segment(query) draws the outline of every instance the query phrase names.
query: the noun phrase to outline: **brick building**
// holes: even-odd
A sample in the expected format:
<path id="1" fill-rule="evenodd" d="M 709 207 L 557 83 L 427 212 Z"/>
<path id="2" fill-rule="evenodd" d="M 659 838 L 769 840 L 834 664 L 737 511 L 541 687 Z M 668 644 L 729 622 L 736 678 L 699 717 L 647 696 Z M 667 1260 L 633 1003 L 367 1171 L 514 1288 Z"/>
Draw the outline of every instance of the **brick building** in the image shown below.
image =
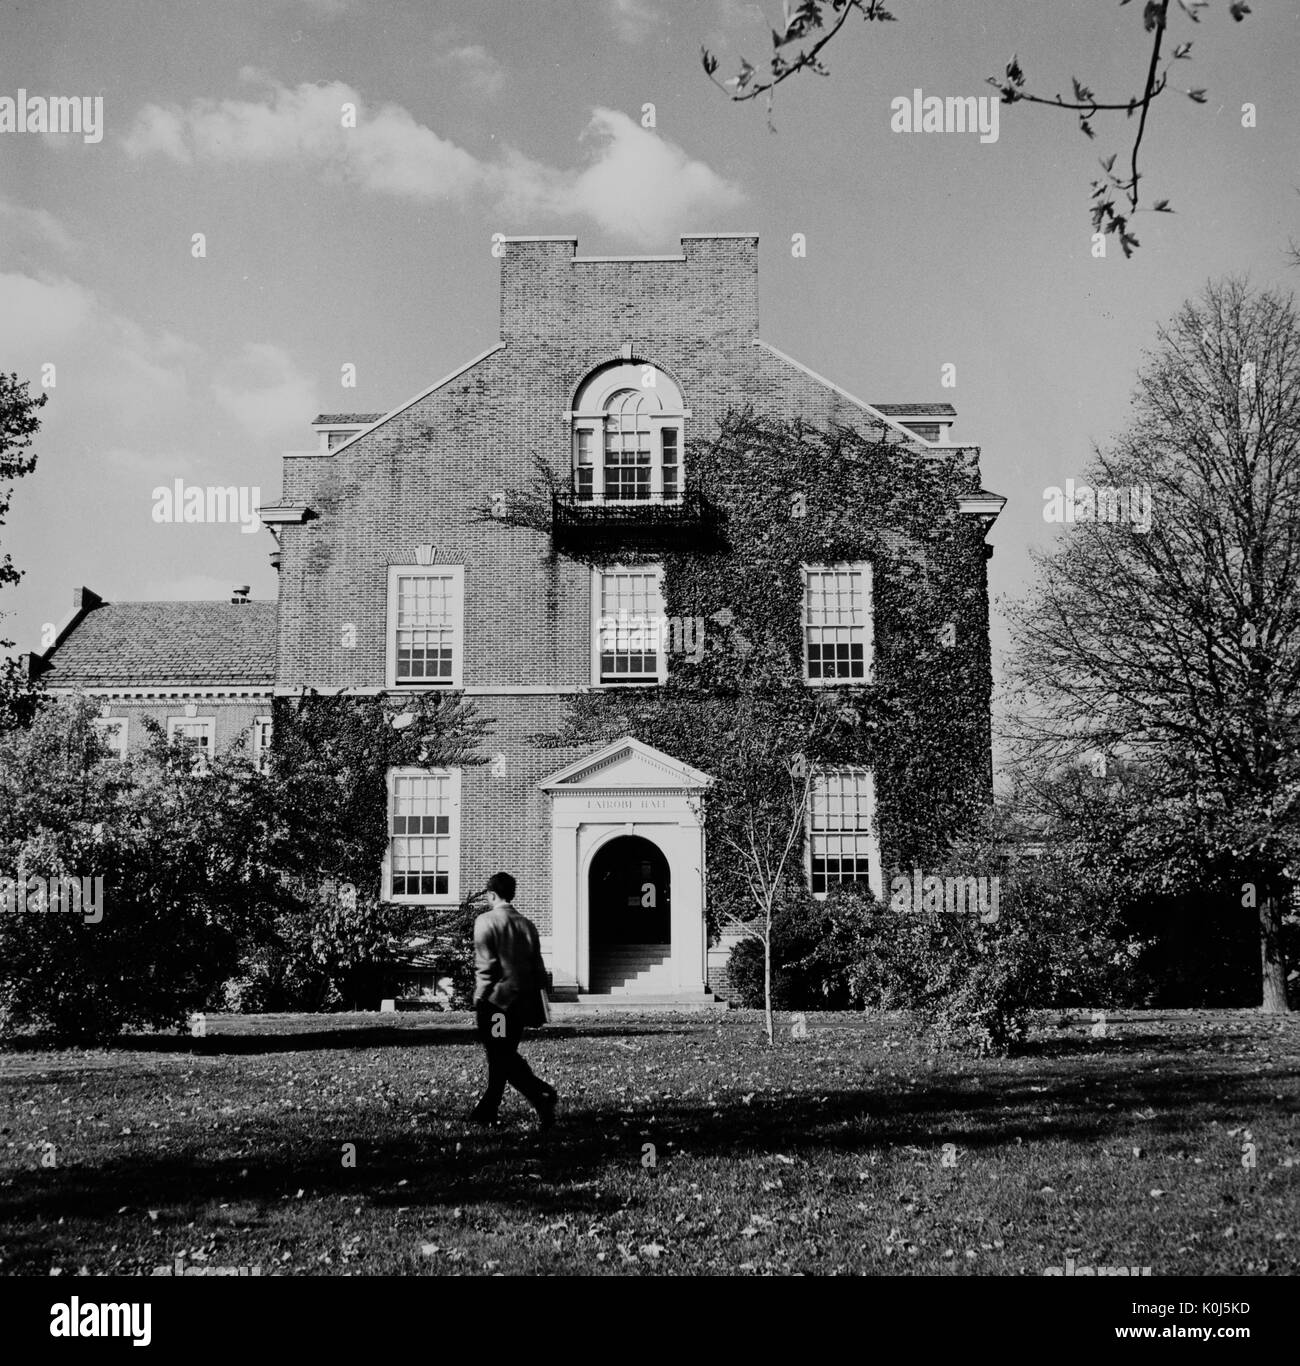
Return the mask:
<path id="1" fill-rule="evenodd" d="M 254 602 L 237 592 L 230 602 L 107 602 L 84 586 L 75 591 L 72 613 L 57 629 L 51 647 L 32 659 L 30 670 L 53 694 L 84 694 L 99 701 L 101 714 L 97 726 L 106 742 L 121 755 L 144 748 L 148 738 L 143 720 L 153 719 L 170 739 L 180 739 L 193 747 L 199 760 L 242 741 L 247 754 L 263 762 L 270 743 L 275 660 L 276 607 L 273 602 Z"/>
<path id="2" fill-rule="evenodd" d="M 977 450 L 948 442 L 954 411 L 948 404 L 874 405 L 861 401 L 759 340 L 757 240 L 750 234 L 684 236 L 679 254 L 638 258 L 579 256 L 575 237 L 513 238 L 501 244 L 500 338 L 464 366 L 386 414 L 325 414 L 316 419 L 317 448 L 285 455 L 281 498 L 259 512 L 274 536 L 280 580 L 274 668 L 276 698 L 340 692 L 361 696 L 430 688 L 461 690 L 493 724 L 488 762 L 457 770 L 411 769 L 389 773 L 390 850 L 375 875 L 383 900 L 454 905 L 501 867 L 519 877 L 518 904 L 538 921 L 548 964 L 560 994 L 621 990 L 703 1000 L 720 979 L 726 952 L 710 951 L 705 918 L 705 842 L 700 800 L 712 775 L 631 736 L 578 753 L 538 747 L 536 736 L 558 732 L 573 698 L 595 690 L 660 687 L 674 664 L 661 635 L 641 628 L 664 617 L 662 570 L 635 542 L 645 524 L 676 529 L 688 545 L 700 508 L 687 446 L 737 407 L 851 429 L 957 471 L 964 492 L 951 512 L 978 586 L 975 627 L 988 647 L 983 536 L 1005 501 L 980 489 Z M 866 561 L 803 565 L 803 682 L 811 687 L 872 682 L 872 565 Z M 845 877 L 883 888 L 874 772 L 849 767 L 820 777 L 806 863 L 816 888 Z M 558 479 L 547 524 L 523 524 L 510 513 L 518 491 L 534 485 L 540 461 Z M 984 700 L 973 764 L 989 768 L 987 649 L 975 693 Z M 263 605 L 250 603 L 209 624 L 214 632 L 246 632 Z M 627 534 L 627 560 L 583 556 L 583 537 L 599 535 L 606 547 Z M 59 647 L 50 660 L 65 682 L 77 673 Z"/>

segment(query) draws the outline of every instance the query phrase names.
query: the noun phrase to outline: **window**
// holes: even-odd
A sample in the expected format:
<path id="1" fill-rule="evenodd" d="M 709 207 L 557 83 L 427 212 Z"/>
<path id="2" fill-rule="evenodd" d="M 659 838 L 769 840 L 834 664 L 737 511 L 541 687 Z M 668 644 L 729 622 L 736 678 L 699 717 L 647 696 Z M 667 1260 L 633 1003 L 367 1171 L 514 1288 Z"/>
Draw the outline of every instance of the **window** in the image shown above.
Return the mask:
<path id="1" fill-rule="evenodd" d="M 683 494 L 683 456 L 685 409 L 676 384 L 663 372 L 648 364 L 630 362 L 607 366 L 593 373 L 579 388 L 571 415 L 573 426 L 573 490 L 577 500 L 615 503 L 680 501 Z"/>
<path id="2" fill-rule="evenodd" d="M 870 679 L 872 663 L 871 602 L 871 566 L 867 563 L 804 567 L 804 598 L 805 678 L 808 683 L 821 685 L 849 682 L 865 682 Z"/>
<path id="3" fill-rule="evenodd" d="M 462 687 L 463 663 L 463 566 L 444 566 L 431 568 L 390 566 L 388 612 L 389 634 L 388 686 Z"/>
<path id="4" fill-rule="evenodd" d="M 92 724 L 100 740 L 108 749 L 114 759 L 125 760 L 127 753 L 128 723 L 127 718 L 95 718 Z"/>
<path id="5" fill-rule="evenodd" d="M 594 432 L 590 430 L 580 430 L 576 434 L 575 491 L 579 499 L 586 501 L 592 500 L 594 489 L 594 461 L 593 450 Z"/>
<path id="6" fill-rule="evenodd" d="M 633 390 L 624 390 L 614 395 L 609 402 L 605 424 L 604 467 L 604 490 L 606 501 L 628 501 L 649 500 L 651 492 L 652 442 L 648 404 L 642 394 Z"/>
<path id="7" fill-rule="evenodd" d="M 179 741 L 193 752 L 191 767 L 193 772 L 207 772 L 213 752 L 214 722 L 213 718 L 181 718 L 173 717 L 168 719 L 168 742 Z"/>
<path id="8" fill-rule="evenodd" d="M 809 791 L 808 830 L 809 886 L 814 895 L 824 897 L 831 883 L 845 882 L 866 883 L 879 896 L 881 887 L 878 844 L 875 823 L 874 773 L 864 768 L 845 767 L 818 770 L 813 776 Z"/>
<path id="9" fill-rule="evenodd" d="M 680 465 L 679 432 L 676 428 L 664 426 L 661 430 L 661 455 L 663 494 L 665 502 L 678 500 L 680 492 Z"/>
<path id="10" fill-rule="evenodd" d="M 661 588 L 662 569 L 658 566 L 618 567 L 593 572 L 593 682 L 598 684 L 661 683 L 667 679 L 663 635 L 665 619 Z"/>
<path id="11" fill-rule="evenodd" d="M 404 902 L 459 904 L 460 770 L 426 770 L 402 768 L 389 771 L 389 843 L 384 872 L 384 900 Z"/>
<path id="12" fill-rule="evenodd" d="M 252 757 L 254 765 L 259 773 L 265 774 L 270 772 L 272 728 L 272 718 L 268 716 L 255 718 L 252 733 Z"/>

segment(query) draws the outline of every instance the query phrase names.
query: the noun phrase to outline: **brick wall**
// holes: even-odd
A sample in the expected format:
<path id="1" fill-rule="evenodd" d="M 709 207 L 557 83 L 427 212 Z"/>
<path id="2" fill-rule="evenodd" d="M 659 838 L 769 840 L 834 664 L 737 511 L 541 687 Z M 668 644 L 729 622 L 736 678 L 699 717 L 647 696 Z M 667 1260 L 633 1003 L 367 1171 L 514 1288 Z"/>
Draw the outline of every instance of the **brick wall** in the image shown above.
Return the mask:
<path id="1" fill-rule="evenodd" d="M 195 719 L 212 719 L 214 723 L 214 750 L 225 752 L 240 738 L 245 740 L 244 753 L 247 758 L 252 756 L 252 729 L 255 718 L 271 716 L 271 695 L 269 690 L 264 698 L 238 698 L 186 697 L 102 699 L 101 715 L 108 717 L 125 717 L 128 723 L 127 743 L 129 751 L 136 752 L 145 749 L 148 739 L 143 720 L 146 716 L 158 722 L 166 734 L 169 718 L 185 718 L 187 702 L 196 707 Z"/>
<path id="2" fill-rule="evenodd" d="M 385 684 L 388 566 L 413 563 L 413 547 L 433 543 L 440 563 L 465 565 L 464 684 L 468 689 L 537 686 L 576 688 L 590 683 L 590 569 L 552 554 L 547 533 L 491 520 L 487 513 L 494 492 L 530 488 L 538 455 L 566 480 L 572 458 L 568 411 L 581 380 L 629 346 L 632 359 L 657 365 L 679 385 L 690 413 L 686 436 L 712 435 L 729 407 L 746 406 L 823 425 L 837 422 L 889 440 L 907 439 L 826 386 L 758 345 L 758 253 L 756 237 L 684 238 L 680 260 L 583 260 L 573 239 L 506 240 L 501 265 L 501 348 L 333 454 L 286 457 L 283 497 L 313 509 L 310 521 L 283 527 L 279 606 L 278 679 L 293 686 L 380 688 Z M 506 776 L 474 768 L 463 774 L 462 880 L 467 891 L 501 867 L 520 878 L 520 900 L 546 933 L 550 926 L 549 802 L 536 783 L 576 755 L 534 749 L 527 737 L 559 726 L 563 697 L 485 697 L 476 699 L 498 724 L 487 753 L 505 755 Z M 915 457 L 953 461 L 978 486 L 978 451 L 952 446 Z M 343 644 L 347 626 L 355 627 L 355 647 Z"/>

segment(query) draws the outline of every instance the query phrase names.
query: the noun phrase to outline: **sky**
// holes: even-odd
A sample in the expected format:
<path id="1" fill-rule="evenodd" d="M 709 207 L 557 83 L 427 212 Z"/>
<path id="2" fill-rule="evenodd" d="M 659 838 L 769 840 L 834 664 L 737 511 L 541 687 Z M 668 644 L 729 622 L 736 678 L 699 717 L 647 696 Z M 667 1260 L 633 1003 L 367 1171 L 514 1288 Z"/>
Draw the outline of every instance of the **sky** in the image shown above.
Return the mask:
<path id="1" fill-rule="evenodd" d="M 34 474 L 19 482 L 0 542 L 26 576 L 0 597 L 0 634 L 34 650 L 83 583 L 108 600 L 225 598 L 235 583 L 274 598 L 270 532 L 154 523 L 152 490 L 175 483 L 253 486 L 274 501 L 283 450 L 311 449 L 316 412 L 391 410 L 497 340 L 499 271 L 492 234 L 577 234 L 580 254 L 671 253 L 681 232 L 752 231 L 760 235 L 760 336 L 868 402 L 951 401 L 959 412 L 952 439 L 981 446 L 984 485 L 1010 499 L 991 535 L 994 604 L 1026 591 L 1030 549 L 1062 533 L 1043 519 L 1043 489 L 1082 476 L 1092 453 L 1126 426 L 1136 372 L 1161 323 L 1211 278 L 1243 273 L 1258 287 L 1296 288 L 1287 242 L 1300 237 L 1299 3 L 1259 0 L 1239 24 L 1224 0 L 1174 10 L 1169 41 L 1194 43 L 1152 111 L 1142 149 L 1144 199 L 1169 199 L 1174 213 L 1138 215 L 1136 255 L 1093 257 L 1088 202 L 1099 158 L 1131 145 L 1124 115 L 1098 115 L 1090 143 L 1065 111 L 1001 106 L 997 137 L 893 130 L 896 97 L 997 95 L 985 81 L 1017 55 L 1031 91 L 1068 91 L 1073 75 L 1105 97 L 1139 91 L 1149 51 L 1138 4 L 1101 0 L 891 0 L 894 24 L 849 23 L 824 54 L 829 77 L 801 75 L 777 90 L 770 124 L 761 102 L 733 103 L 700 70 L 701 45 L 718 53 L 721 76 L 766 57 L 781 6 L 744 0 L 225 0 L 6 3 L 0 96 L 102 96 L 100 138 L 0 130 L 0 368 L 39 382 L 53 364 Z M 1008 642 L 995 604 L 994 654 Z M 357 106 L 356 128 L 342 128 L 343 105 Z"/>

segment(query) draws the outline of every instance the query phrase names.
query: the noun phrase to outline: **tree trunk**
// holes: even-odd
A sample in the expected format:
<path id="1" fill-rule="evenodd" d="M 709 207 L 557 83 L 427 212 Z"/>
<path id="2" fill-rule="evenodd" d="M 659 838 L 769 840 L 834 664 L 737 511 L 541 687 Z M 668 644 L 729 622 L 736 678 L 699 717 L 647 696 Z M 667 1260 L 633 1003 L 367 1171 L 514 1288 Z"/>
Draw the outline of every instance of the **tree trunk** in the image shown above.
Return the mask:
<path id="1" fill-rule="evenodd" d="M 771 916 L 769 911 L 767 918 L 766 934 L 764 939 L 765 957 L 765 978 L 764 982 L 765 1016 L 766 1030 L 769 1046 L 774 1043 L 771 983 Z"/>
<path id="2" fill-rule="evenodd" d="M 1273 888 L 1269 888 L 1261 898 L 1259 904 L 1262 982 L 1262 1012 L 1272 1014 L 1287 1013 L 1290 1009 L 1287 998 L 1286 965 L 1283 957 L 1281 940 L 1283 911 L 1281 898 Z"/>

